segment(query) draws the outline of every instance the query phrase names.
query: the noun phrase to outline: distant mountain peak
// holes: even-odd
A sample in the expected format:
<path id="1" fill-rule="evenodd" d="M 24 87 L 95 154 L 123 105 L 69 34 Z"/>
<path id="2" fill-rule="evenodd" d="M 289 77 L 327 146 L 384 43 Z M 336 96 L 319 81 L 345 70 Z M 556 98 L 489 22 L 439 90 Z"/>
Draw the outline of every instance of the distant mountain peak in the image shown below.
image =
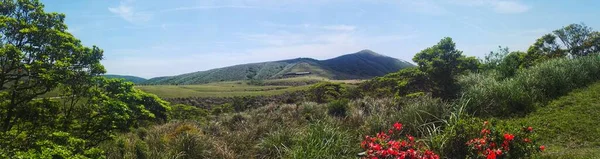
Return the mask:
<path id="1" fill-rule="evenodd" d="M 378 56 L 386 56 L 381 54 L 380 54 L 368 49 L 363 49 L 365 50 L 362 50 L 358 52 L 354 53 L 355 54 L 359 55 L 363 55 Z"/>

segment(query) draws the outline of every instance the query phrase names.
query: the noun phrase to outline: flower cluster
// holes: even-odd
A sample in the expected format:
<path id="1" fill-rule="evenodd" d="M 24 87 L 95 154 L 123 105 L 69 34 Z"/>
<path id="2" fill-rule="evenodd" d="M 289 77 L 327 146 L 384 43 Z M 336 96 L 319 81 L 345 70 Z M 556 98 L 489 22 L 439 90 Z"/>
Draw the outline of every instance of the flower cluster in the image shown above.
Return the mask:
<path id="1" fill-rule="evenodd" d="M 510 158 L 515 158 L 526 157 L 530 156 L 534 153 L 544 151 L 545 147 L 540 145 L 538 149 L 530 138 L 533 133 L 533 127 L 524 127 L 518 136 L 514 134 L 508 133 L 502 133 L 498 132 L 485 121 L 484 126 L 480 133 L 482 137 L 473 139 L 466 143 L 474 153 L 472 153 L 472 157 L 477 157 L 482 158 L 493 159 L 505 157 L 510 156 Z M 499 145 L 496 143 L 502 143 Z"/>
<path id="2" fill-rule="evenodd" d="M 395 140 L 391 139 L 390 135 L 394 135 L 395 132 L 400 132 L 402 129 L 402 124 L 398 123 L 394 123 L 392 129 L 389 129 L 387 134 L 384 132 L 377 133 L 375 137 L 366 136 L 364 141 L 362 141 L 361 146 L 366 152 L 361 154 L 363 154 L 363 158 L 376 159 L 383 158 L 406 159 L 439 159 L 439 156 L 433 152 L 429 150 L 423 150 L 423 146 L 418 146 L 415 143 L 415 137 L 406 134 L 406 140 L 400 140 L 402 139 Z"/>

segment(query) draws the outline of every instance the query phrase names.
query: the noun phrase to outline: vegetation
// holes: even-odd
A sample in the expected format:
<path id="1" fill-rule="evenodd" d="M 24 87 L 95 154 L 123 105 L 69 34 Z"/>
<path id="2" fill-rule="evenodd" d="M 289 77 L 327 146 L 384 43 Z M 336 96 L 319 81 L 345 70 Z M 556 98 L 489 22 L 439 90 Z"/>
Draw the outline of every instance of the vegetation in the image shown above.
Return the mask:
<path id="1" fill-rule="evenodd" d="M 53 13 L 45 13 L 41 2 L 20 0 L 21 1 L 1 1 L 0 31 L 1 35 L 0 42 L 0 67 L 3 71 L 0 75 L 0 97 L 1 101 L 0 106 L 0 158 L 82 158 L 86 157 L 97 158 L 102 155 L 102 151 L 96 146 L 100 143 L 109 140 L 119 132 L 146 125 L 167 120 L 168 103 L 164 102 L 154 95 L 145 93 L 133 88 L 133 84 L 119 80 L 107 79 L 98 76 L 106 71 L 100 63 L 102 56 L 102 50 L 94 46 L 90 48 L 82 45 L 80 41 L 67 32 L 63 14 Z M 58 98 L 39 98 L 39 96 L 56 89 L 62 89 Z"/>
<path id="2" fill-rule="evenodd" d="M 600 33 L 582 24 L 571 24 L 541 37 L 525 52 L 512 52 L 507 48 L 500 47 L 482 60 L 464 56 L 456 47 L 451 38 L 444 38 L 436 44 L 417 53 L 413 59 L 419 66 L 398 70 L 410 66 L 398 60 L 380 55 L 368 50 L 328 60 L 300 59 L 241 65 L 176 76 L 151 79 L 148 84 L 194 84 L 218 81 L 222 82 L 199 85 L 135 85 L 122 79 L 112 79 L 104 77 L 105 70 L 100 63 L 103 51 L 96 47 L 86 47 L 67 31 L 63 14 L 43 12 L 43 4 L 35 0 L 0 1 L 0 84 L 0 158 L 354 158 L 358 156 L 366 158 L 416 157 L 421 158 L 591 158 L 600 155 L 600 129 L 592 125 L 599 123 L 600 77 L 600 56 L 596 53 L 600 47 Z M 369 78 L 379 76 L 356 86 L 323 79 Z M 307 71 L 314 75 L 294 78 L 278 79 L 291 73 Z M 159 97 L 178 103 L 172 105 Z"/>

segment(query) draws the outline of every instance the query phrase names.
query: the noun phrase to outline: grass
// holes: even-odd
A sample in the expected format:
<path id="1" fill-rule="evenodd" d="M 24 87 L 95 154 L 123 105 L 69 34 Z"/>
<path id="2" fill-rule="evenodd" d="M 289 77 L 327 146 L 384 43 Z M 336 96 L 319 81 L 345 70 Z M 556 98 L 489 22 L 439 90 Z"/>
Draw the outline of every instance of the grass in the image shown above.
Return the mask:
<path id="1" fill-rule="evenodd" d="M 533 126 L 539 137 L 538 141 L 542 144 L 547 146 L 547 152 L 543 153 L 543 158 L 592 158 L 600 156 L 600 127 L 596 124 L 600 123 L 600 83 L 596 83 L 586 88 L 579 89 L 572 92 L 551 102 L 547 105 L 524 117 L 518 118 L 510 119 L 510 123 L 518 125 L 526 125 Z"/>
<path id="2" fill-rule="evenodd" d="M 266 96 L 282 94 L 288 92 L 292 92 L 305 90 L 309 88 L 309 85 L 295 86 L 288 86 L 284 85 L 272 86 L 268 85 L 264 86 L 249 85 L 244 81 L 232 81 L 228 82 L 220 82 L 195 85 L 148 85 L 136 86 L 136 88 L 149 93 L 155 94 L 162 98 L 175 98 L 198 97 L 222 97 L 245 96 Z M 265 83 L 270 82 L 276 82 L 280 83 L 285 82 L 306 81 L 311 80 L 327 81 L 351 84 L 361 82 L 357 80 L 330 80 L 325 78 L 312 76 L 300 76 L 302 77 L 288 78 L 284 79 L 266 80 Z"/>

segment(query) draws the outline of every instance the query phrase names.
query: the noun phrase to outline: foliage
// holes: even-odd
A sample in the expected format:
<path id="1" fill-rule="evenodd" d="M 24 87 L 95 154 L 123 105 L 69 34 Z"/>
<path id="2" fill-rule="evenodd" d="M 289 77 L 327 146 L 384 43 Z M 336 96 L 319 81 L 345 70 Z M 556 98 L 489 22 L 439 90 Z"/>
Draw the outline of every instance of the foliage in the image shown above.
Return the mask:
<path id="1" fill-rule="evenodd" d="M 494 125 L 488 123 L 486 120 L 480 133 L 482 137 L 472 139 L 467 142 L 467 145 L 471 151 L 468 157 L 477 158 L 485 158 L 489 159 L 504 158 L 528 158 L 537 154 L 545 149 L 543 145 L 538 147 L 535 140 L 532 138 L 536 136 L 533 133 L 534 129 L 531 127 L 524 127 L 516 133 L 502 132 L 507 130 L 500 130 Z"/>
<path id="2" fill-rule="evenodd" d="M 181 104 L 171 105 L 171 110 L 169 113 L 169 118 L 172 120 L 188 120 L 201 121 L 199 122 L 205 121 L 209 113 L 206 109 L 199 108 L 192 106 Z"/>
<path id="3" fill-rule="evenodd" d="M 225 113 L 230 113 L 234 111 L 234 109 L 231 103 L 227 103 L 225 104 L 224 104 L 211 108 L 211 114 L 213 115 L 217 115 Z"/>
<path id="4" fill-rule="evenodd" d="M 439 156 L 433 152 L 424 148 L 423 144 L 418 143 L 413 136 L 408 135 L 406 140 L 399 139 L 395 140 L 391 138 L 399 135 L 396 133 L 402 130 L 402 124 L 396 122 L 391 129 L 388 130 L 387 133 L 383 131 L 379 133 L 374 137 L 366 136 L 364 140 L 361 143 L 361 148 L 366 151 L 360 154 L 364 154 L 363 158 L 398 158 L 402 159 L 406 158 L 415 159 L 439 159 Z"/>
<path id="5" fill-rule="evenodd" d="M 352 148 L 353 142 L 352 144 L 351 136 L 347 133 L 334 126 L 327 124 L 323 122 L 317 122 L 317 123 L 309 125 L 306 131 L 302 132 L 300 136 L 296 139 L 296 143 L 292 146 L 286 156 L 286 158 L 347 158 L 355 155 Z"/>
<path id="6" fill-rule="evenodd" d="M 328 103 L 327 107 L 327 111 L 329 115 L 339 117 L 345 117 L 347 113 L 348 107 L 348 102 L 350 102 L 346 99 L 341 99 L 339 100 L 335 100 Z"/>
<path id="7" fill-rule="evenodd" d="M 506 47 L 498 46 L 498 50 L 496 51 L 492 51 L 487 55 L 485 57 L 482 61 L 481 68 L 483 70 L 492 70 L 497 69 L 500 64 L 510 52 L 508 47 Z"/>
<path id="8" fill-rule="evenodd" d="M 36 0 L 22 0 L 16 1 L 6 0 L 0 2 L 2 9 L 0 17 L 0 66 L 3 70 L 0 74 L 0 100 L 0 135 L 3 142 L 0 146 L 3 156 L 11 158 L 16 157 L 49 158 L 72 157 L 81 158 L 88 157 L 97 158 L 100 151 L 94 147 L 101 142 L 111 139 L 117 132 L 126 131 L 134 127 L 144 126 L 154 122 L 166 121 L 169 108 L 168 103 L 161 100 L 154 95 L 145 93 L 133 88 L 133 84 L 119 80 L 107 79 L 97 76 L 106 72 L 100 63 L 103 51 L 95 46 L 91 48 L 83 46 L 80 41 L 67 32 L 67 27 L 64 23 L 65 15 L 56 13 L 44 13 L 42 4 Z M 60 90 L 59 96 L 51 98 L 40 96 L 53 90 Z"/>
<path id="9" fill-rule="evenodd" d="M 381 97 L 394 96 L 398 97 L 402 97 L 409 94 L 423 92 L 431 92 L 432 84 L 427 74 L 415 67 L 403 69 L 397 72 L 388 74 L 384 76 L 371 79 L 360 84 L 359 87 L 363 92 L 366 96 Z"/>
<path id="10" fill-rule="evenodd" d="M 345 89 L 341 84 L 328 82 L 321 82 L 314 85 L 310 86 L 311 87 L 307 90 L 309 99 L 316 102 L 320 103 L 324 103 L 338 98 L 342 96 L 344 94 L 345 90 Z"/>
<path id="11" fill-rule="evenodd" d="M 460 75 L 467 71 L 475 71 L 479 66 L 479 61 L 474 57 L 467 57 L 462 54 L 462 51 L 457 50 L 454 43 L 451 38 L 447 37 L 439 41 L 438 44 L 423 50 L 415 55 L 413 59 L 418 65 L 420 70 L 427 74 L 434 86 L 432 92 L 434 96 L 449 99 L 455 96 L 458 89 L 457 85 L 455 83 L 455 76 Z"/>
<path id="12" fill-rule="evenodd" d="M 545 102 L 565 94 L 574 89 L 586 86 L 600 79 L 600 56 L 593 55 L 572 59 L 557 59 L 545 62 L 525 70 L 520 71 L 513 77 L 502 80 L 498 80 L 493 77 L 482 74 L 472 74 L 460 77 L 459 82 L 463 89 L 462 91 L 464 97 L 471 100 L 467 108 L 468 112 L 472 113 L 478 116 L 503 116 L 524 114 L 533 111 L 537 102 Z"/>
<path id="13" fill-rule="evenodd" d="M 576 57 L 586 56 L 599 51 L 600 45 L 600 33 L 582 23 L 583 24 L 571 24 L 559 29 L 555 30 L 551 34 L 547 34 L 536 40 L 536 41 L 527 51 L 526 59 L 521 67 L 529 67 L 549 59 L 570 55 Z"/>

